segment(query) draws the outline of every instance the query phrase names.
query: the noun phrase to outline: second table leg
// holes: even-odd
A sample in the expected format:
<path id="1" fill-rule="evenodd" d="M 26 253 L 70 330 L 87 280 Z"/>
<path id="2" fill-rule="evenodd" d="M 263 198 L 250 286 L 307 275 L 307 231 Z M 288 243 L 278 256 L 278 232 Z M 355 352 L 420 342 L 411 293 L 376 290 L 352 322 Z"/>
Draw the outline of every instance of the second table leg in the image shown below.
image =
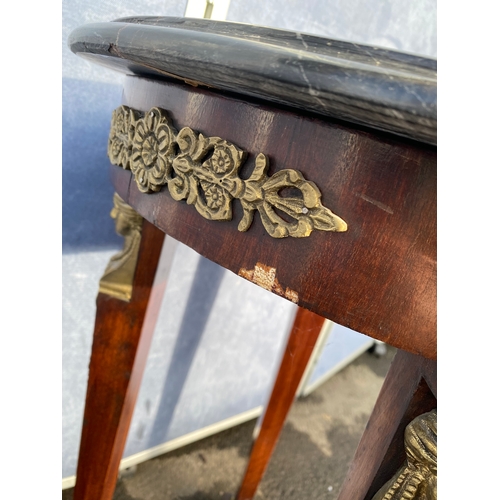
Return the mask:
<path id="1" fill-rule="evenodd" d="M 262 422 L 259 434 L 253 445 L 245 475 L 236 500 L 249 500 L 253 498 L 262 477 L 266 469 L 289 411 L 294 401 L 297 390 L 324 323 L 324 318 L 305 309 L 299 307 L 293 324 L 269 401 Z"/>

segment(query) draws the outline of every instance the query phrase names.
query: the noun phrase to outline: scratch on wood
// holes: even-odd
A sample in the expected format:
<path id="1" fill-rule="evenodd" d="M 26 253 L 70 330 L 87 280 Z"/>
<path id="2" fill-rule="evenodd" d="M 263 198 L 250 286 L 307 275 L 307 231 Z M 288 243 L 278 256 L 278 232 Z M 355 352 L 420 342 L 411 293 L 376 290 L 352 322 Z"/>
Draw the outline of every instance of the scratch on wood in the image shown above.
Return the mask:
<path id="1" fill-rule="evenodd" d="M 298 303 L 298 293 L 295 291 L 287 287 L 284 289 L 279 283 L 276 277 L 276 269 L 258 262 L 253 269 L 240 269 L 238 275 L 258 285 L 267 290 L 275 293 L 286 298 L 294 303 Z"/>
<path id="2" fill-rule="evenodd" d="M 356 196 L 358 196 L 362 199 L 376 206 L 381 209 L 390 214 L 394 213 L 392 209 L 388 206 L 378 201 L 363 194 L 359 194 Z"/>

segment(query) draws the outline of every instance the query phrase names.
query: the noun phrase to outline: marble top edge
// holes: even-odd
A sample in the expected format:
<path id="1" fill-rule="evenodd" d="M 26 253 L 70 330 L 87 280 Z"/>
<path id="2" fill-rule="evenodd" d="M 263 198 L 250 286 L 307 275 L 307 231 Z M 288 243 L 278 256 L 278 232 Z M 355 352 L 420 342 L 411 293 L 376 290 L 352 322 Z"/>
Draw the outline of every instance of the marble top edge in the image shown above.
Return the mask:
<path id="1" fill-rule="evenodd" d="M 131 74 L 163 75 L 295 107 L 392 133 L 430 144 L 436 144 L 437 101 L 436 82 L 437 60 L 421 56 L 302 33 L 237 23 L 185 18 L 136 17 L 118 19 L 108 23 L 95 23 L 76 28 L 67 42 L 74 53 L 92 58 L 97 62 Z"/>
<path id="2" fill-rule="evenodd" d="M 336 39 L 330 39 L 326 37 L 304 32 L 293 31 L 277 28 L 227 21 L 215 21 L 197 18 L 144 16 L 146 17 L 126 17 L 117 19 L 111 22 L 116 22 L 185 29 L 207 33 L 217 31 L 219 35 L 234 36 L 247 39 L 266 39 L 266 41 L 282 41 L 288 39 L 301 48 L 309 51 L 314 50 L 315 45 L 323 45 L 330 42 L 332 47 L 337 47 L 346 51 L 350 50 L 355 53 L 369 57 L 376 54 L 380 58 L 397 61 L 406 61 L 416 67 L 420 66 L 435 72 L 437 68 L 437 60 L 433 58 L 391 49 Z M 303 46 L 305 40 L 309 47 Z"/>

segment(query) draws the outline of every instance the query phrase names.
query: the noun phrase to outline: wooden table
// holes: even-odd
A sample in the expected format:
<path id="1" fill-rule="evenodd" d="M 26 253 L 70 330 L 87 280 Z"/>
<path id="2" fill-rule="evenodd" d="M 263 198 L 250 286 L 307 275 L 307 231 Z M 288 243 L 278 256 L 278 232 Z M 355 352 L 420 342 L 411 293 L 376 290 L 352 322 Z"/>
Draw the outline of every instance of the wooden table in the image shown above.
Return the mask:
<path id="1" fill-rule="evenodd" d="M 116 192 L 113 215 L 125 240 L 124 250 L 109 264 L 100 287 L 74 500 L 111 498 L 165 283 L 153 281 L 165 233 L 242 277 L 300 306 L 276 384 L 237 499 L 252 498 L 272 452 L 301 374 L 324 317 L 399 348 L 346 479 L 340 498 L 350 500 L 371 498 L 405 461 L 403 434 L 415 417 L 436 408 L 436 60 L 281 30 L 205 20 L 144 17 L 87 25 L 72 32 L 69 43 L 73 53 L 126 73 L 122 106 L 113 113 L 108 151 L 112 181 Z"/>

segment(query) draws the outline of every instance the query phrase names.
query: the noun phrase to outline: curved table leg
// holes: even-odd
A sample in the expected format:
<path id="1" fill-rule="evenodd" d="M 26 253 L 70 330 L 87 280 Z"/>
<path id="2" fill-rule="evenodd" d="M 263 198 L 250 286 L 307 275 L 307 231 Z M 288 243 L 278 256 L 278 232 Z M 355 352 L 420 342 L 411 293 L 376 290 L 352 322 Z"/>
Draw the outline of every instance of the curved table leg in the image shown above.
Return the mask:
<path id="1" fill-rule="evenodd" d="M 111 500 L 115 488 L 119 466 L 135 404 L 166 282 L 155 280 L 155 273 L 162 249 L 165 234 L 148 222 L 135 219 L 137 234 L 132 235 L 131 225 L 117 208 L 116 198 L 113 216 L 117 223 L 117 231 L 125 236 L 125 246 L 123 252 L 112 258 L 101 281 L 100 292 L 97 298 L 97 309 L 78 464 L 73 500 Z M 136 261 L 130 264 L 130 257 L 135 252 Z M 123 203 L 123 210 L 133 210 Z M 130 291 L 129 302 L 124 297 Z M 127 289 L 127 278 L 130 285 Z"/>

